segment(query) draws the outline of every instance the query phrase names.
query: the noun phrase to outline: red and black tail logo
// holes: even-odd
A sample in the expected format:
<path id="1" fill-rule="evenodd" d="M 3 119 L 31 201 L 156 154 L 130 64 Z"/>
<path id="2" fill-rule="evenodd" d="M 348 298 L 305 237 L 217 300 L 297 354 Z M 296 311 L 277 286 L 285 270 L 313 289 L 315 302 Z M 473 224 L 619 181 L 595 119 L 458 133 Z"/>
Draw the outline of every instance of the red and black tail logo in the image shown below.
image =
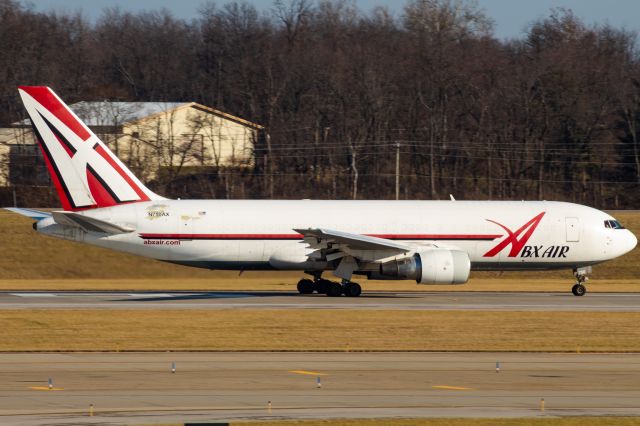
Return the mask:
<path id="1" fill-rule="evenodd" d="M 512 246 L 507 257 L 516 257 L 525 245 L 535 230 L 545 213 L 544 211 L 530 220 L 514 232 L 507 227 L 493 220 L 488 219 L 486 220 L 499 226 L 507 232 L 507 234 L 503 240 L 490 250 L 485 253 L 482 257 L 493 257 L 499 253 L 509 245 Z"/>
<path id="2" fill-rule="evenodd" d="M 78 210 L 112 206 L 125 203 L 162 199 L 146 188 L 107 147 L 57 96 L 49 87 L 29 87 L 21 86 L 19 90 L 21 97 L 33 124 L 35 135 L 42 150 L 45 161 L 63 206 L 64 210 Z"/>

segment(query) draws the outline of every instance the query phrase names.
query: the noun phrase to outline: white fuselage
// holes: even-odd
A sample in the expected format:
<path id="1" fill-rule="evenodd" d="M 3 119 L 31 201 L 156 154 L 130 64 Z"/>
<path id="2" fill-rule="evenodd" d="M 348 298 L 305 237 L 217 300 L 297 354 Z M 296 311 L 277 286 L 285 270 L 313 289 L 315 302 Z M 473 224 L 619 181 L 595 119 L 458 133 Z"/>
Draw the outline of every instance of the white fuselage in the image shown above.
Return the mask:
<path id="1" fill-rule="evenodd" d="M 596 264 L 622 255 L 635 247 L 637 238 L 628 230 L 607 228 L 604 221 L 614 219 L 604 212 L 585 206 L 561 202 L 453 201 L 374 201 L 264 200 L 163 200 L 137 203 L 86 211 L 82 214 L 135 230 L 129 233 L 107 236 L 59 226 L 51 218 L 38 222 L 37 230 L 46 234 L 165 261 L 214 269 L 282 269 L 303 270 L 325 268 L 320 264 L 310 264 L 306 257 L 309 251 L 295 229 L 321 228 L 374 236 L 409 243 L 416 251 L 433 246 L 458 249 L 467 252 L 474 270 L 513 270 L 575 268 Z"/>

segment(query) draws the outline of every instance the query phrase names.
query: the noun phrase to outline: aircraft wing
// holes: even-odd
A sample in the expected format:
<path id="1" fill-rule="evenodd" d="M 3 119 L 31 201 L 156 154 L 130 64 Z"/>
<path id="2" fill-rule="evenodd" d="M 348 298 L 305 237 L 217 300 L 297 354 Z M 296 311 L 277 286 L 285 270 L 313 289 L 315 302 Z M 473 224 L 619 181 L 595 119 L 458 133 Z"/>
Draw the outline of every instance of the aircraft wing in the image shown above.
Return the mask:
<path id="1" fill-rule="evenodd" d="M 37 220 L 45 219 L 46 218 L 51 217 L 51 213 L 32 209 L 20 208 L 4 208 L 7 210 Z"/>
<path id="2" fill-rule="evenodd" d="M 60 225 L 73 227 L 81 229 L 87 232 L 94 232 L 110 234 L 118 234 L 132 232 L 135 230 L 133 229 L 125 228 L 102 220 L 72 212 L 64 211 L 54 211 L 52 214 L 54 221 Z"/>
<path id="3" fill-rule="evenodd" d="M 408 252 L 412 250 L 410 246 L 387 239 L 333 230 L 316 228 L 318 229 L 293 229 L 297 232 L 303 235 L 305 242 L 312 248 L 320 250 L 327 249 L 334 251 L 345 252 L 345 254 L 352 254 L 355 252 L 382 252 L 387 255 Z M 332 257 L 337 258 L 341 256 L 334 256 L 328 255 L 328 261 Z"/>
<path id="4" fill-rule="evenodd" d="M 304 242 L 314 251 L 308 254 L 308 259 L 331 262 L 338 261 L 333 274 L 343 279 L 350 280 L 353 272 L 359 269 L 363 262 L 376 262 L 386 258 L 409 252 L 413 250 L 411 246 L 388 239 L 333 230 L 316 228 L 318 229 L 293 229 L 304 237 Z"/>

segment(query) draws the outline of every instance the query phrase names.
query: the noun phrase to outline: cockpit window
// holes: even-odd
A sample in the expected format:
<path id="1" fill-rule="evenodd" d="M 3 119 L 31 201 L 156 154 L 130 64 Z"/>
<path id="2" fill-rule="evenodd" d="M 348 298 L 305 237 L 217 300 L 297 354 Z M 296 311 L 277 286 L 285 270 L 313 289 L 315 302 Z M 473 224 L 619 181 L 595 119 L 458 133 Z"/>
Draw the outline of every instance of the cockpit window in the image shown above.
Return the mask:
<path id="1" fill-rule="evenodd" d="M 605 228 L 614 229 L 626 229 L 616 220 L 605 220 L 604 222 Z"/>

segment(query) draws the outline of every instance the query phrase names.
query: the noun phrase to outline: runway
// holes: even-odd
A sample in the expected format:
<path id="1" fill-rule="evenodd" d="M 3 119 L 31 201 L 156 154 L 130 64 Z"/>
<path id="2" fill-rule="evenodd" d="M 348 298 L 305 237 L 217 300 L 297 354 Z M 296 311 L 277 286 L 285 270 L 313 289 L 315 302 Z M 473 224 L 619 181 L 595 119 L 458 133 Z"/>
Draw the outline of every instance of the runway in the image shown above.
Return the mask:
<path id="1" fill-rule="evenodd" d="M 339 297 L 333 298 L 322 295 L 300 295 L 296 293 L 276 292 L 179 292 L 161 293 L 139 292 L 0 292 L 0 309 L 352 309 L 428 310 L 487 310 L 510 311 L 583 311 L 640 312 L 640 293 L 589 293 L 582 297 L 576 297 L 569 293 L 544 293 L 440 292 L 380 292 L 366 293 L 357 298 Z"/>
<path id="2" fill-rule="evenodd" d="M 0 354 L 0 423 L 25 425 L 100 424 L 106 425 L 219 421 L 247 419 L 380 417 L 507 417 L 601 415 L 640 415 L 640 354 L 420 353 L 156 353 L 24 354 Z M 90 403 L 94 408 L 94 417 L 88 417 Z M 49 377 L 54 390 L 47 390 Z M 496 362 L 500 363 L 500 372 L 496 374 Z M 544 397 L 544 412 L 539 408 Z"/>

